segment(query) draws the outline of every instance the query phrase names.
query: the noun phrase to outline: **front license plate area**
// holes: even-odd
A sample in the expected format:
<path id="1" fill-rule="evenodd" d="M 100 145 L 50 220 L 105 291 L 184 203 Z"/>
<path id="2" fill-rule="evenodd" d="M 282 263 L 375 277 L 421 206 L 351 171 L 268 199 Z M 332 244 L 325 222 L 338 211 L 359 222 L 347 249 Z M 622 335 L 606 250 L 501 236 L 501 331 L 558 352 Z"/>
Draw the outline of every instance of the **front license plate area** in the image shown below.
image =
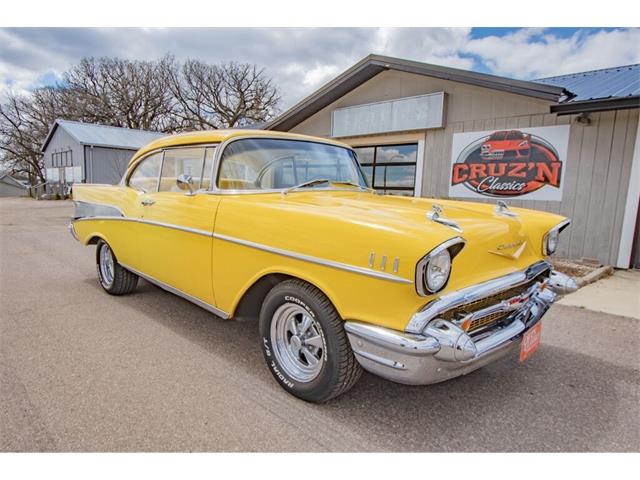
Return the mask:
<path id="1" fill-rule="evenodd" d="M 519 361 L 523 362 L 532 356 L 539 346 L 541 338 L 541 332 L 542 322 L 538 322 L 535 326 L 525 333 L 522 340 L 520 348 L 520 352 Z"/>

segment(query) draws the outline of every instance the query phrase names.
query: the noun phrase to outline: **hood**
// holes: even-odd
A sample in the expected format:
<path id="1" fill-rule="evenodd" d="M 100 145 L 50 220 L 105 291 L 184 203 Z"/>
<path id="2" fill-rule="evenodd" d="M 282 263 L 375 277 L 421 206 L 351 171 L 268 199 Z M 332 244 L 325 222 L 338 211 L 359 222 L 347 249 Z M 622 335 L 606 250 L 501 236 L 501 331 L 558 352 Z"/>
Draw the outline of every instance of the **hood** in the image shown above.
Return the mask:
<path id="1" fill-rule="evenodd" d="M 478 203 L 393 196 L 383 196 L 362 192 L 316 189 L 308 192 L 292 192 L 287 195 L 255 195 L 251 201 L 254 223 L 263 224 L 281 216 L 273 214 L 274 208 L 286 216 L 287 220 L 280 220 L 279 234 L 300 239 L 299 251 L 306 254 L 365 267 L 372 252 L 379 258 L 383 255 L 390 259 L 399 258 L 401 266 L 397 274 L 413 280 L 417 261 L 442 242 L 460 236 L 466 241 L 465 247 L 454 260 L 452 275 L 447 289 L 455 289 L 523 269 L 542 258 L 541 248 L 543 235 L 564 217 L 522 209 L 511 209 L 518 216 L 509 216 L 496 212 L 496 205 Z M 278 237 L 268 233 L 273 230 L 267 224 L 255 229 L 256 238 L 252 240 L 278 246 Z M 434 204 L 441 208 L 441 216 L 456 223 L 462 231 L 458 231 L 429 219 L 427 214 L 433 210 Z M 259 211 L 269 209 L 271 213 Z"/>

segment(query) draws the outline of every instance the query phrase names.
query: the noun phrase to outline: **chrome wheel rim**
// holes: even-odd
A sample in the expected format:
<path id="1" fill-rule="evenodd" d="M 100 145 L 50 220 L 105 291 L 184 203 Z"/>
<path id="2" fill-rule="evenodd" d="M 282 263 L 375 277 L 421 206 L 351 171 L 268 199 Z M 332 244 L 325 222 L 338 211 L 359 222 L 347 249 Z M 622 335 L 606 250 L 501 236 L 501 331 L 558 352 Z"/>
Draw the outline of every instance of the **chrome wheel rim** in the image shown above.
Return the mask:
<path id="1" fill-rule="evenodd" d="M 271 327 L 271 336 L 274 355 L 285 372 L 298 382 L 305 383 L 313 381 L 320 373 L 326 353 L 325 349 L 324 334 L 319 324 L 308 311 L 296 304 L 290 303 L 285 303 L 276 310 L 272 318 Z"/>
<path id="2" fill-rule="evenodd" d="M 99 264 L 102 280 L 106 287 L 110 287 L 113 283 L 114 275 L 114 261 L 112 253 L 109 247 L 105 244 L 103 244 L 100 250 L 99 260 Z"/>

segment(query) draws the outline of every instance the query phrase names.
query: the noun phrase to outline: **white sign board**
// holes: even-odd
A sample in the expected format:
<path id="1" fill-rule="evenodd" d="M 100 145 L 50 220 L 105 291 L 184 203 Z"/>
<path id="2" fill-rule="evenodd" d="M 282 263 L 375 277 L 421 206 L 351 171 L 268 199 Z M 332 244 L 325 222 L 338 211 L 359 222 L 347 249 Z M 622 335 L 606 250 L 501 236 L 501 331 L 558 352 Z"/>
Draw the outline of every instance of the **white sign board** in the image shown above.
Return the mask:
<path id="1" fill-rule="evenodd" d="M 561 201 L 565 175 L 570 125 L 507 129 L 473 132 L 455 133 L 453 137 L 449 190 L 449 197 L 474 198 L 489 198 Z"/>
<path id="2" fill-rule="evenodd" d="M 429 94 L 359 105 L 337 109 L 332 112 L 332 137 L 343 137 L 379 133 L 384 133 L 422 129 L 442 128 L 444 119 L 444 91 Z"/>

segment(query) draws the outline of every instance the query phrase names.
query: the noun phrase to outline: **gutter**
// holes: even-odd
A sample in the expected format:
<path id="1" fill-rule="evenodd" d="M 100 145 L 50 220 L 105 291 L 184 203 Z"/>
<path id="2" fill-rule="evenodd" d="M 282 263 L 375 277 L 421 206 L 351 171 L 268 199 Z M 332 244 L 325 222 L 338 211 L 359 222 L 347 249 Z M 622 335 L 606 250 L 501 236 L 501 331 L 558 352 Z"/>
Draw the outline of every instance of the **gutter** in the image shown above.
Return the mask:
<path id="1" fill-rule="evenodd" d="M 550 112 L 559 115 L 565 115 L 606 111 L 630 109 L 635 108 L 640 108 L 640 95 L 623 97 L 599 99 L 579 101 L 557 104 L 550 107 Z"/>

